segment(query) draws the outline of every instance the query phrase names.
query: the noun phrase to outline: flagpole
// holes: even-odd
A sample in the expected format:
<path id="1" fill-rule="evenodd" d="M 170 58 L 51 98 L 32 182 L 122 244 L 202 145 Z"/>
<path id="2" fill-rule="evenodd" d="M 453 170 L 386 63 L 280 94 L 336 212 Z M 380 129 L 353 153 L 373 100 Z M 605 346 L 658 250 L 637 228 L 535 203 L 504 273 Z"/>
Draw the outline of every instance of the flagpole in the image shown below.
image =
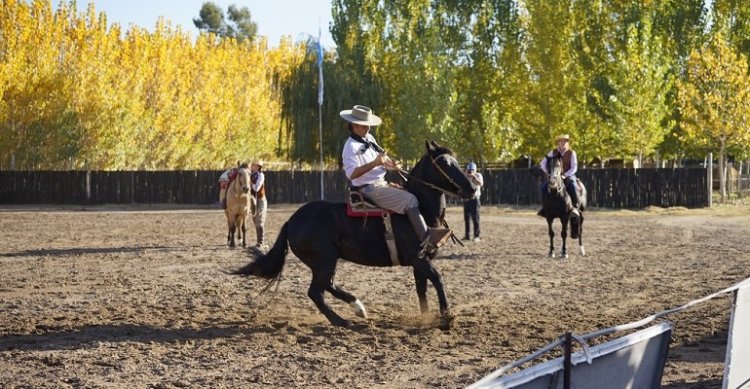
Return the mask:
<path id="1" fill-rule="evenodd" d="M 324 166 L 323 155 L 322 144 L 323 140 L 322 135 L 322 104 L 319 104 L 319 142 L 320 164 L 320 176 L 321 196 L 321 200 L 325 200 L 324 191 Z"/>

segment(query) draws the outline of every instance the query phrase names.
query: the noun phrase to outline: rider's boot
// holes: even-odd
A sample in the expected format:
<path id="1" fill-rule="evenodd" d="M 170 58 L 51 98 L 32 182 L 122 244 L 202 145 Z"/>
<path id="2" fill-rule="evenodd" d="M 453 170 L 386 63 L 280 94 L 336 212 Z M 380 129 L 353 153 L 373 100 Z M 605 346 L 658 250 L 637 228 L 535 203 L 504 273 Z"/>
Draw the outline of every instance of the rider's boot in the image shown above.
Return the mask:
<path id="1" fill-rule="evenodd" d="M 427 255 L 431 256 L 437 253 L 438 248 L 441 247 L 450 236 L 452 232 L 450 229 L 444 228 L 428 228 L 418 208 L 414 207 L 407 210 L 406 214 L 409 219 L 416 234 L 421 243 L 424 248 Z"/>
<path id="2" fill-rule="evenodd" d="M 571 192 L 569 192 L 570 198 L 572 205 L 571 216 L 575 217 L 579 217 L 580 216 L 579 205 L 580 207 L 578 195 L 575 190 Z"/>
<path id="3" fill-rule="evenodd" d="M 537 215 L 542 217 L 546 217 L 546 215 L 544 210 L 543 208 L 541 209 L 537 212 Z"/>

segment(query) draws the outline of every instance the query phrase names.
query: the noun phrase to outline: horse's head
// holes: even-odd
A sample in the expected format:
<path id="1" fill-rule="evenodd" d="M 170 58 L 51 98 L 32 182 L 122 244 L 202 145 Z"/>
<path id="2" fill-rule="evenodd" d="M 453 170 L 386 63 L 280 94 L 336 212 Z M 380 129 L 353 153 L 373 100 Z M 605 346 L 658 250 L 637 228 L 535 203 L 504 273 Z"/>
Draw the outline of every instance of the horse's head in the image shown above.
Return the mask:
<path id="1" fill-rule="evenodd" d="M 562 157 L 557 153 L 555 153 L 554 156 L 547 158 L 547 173 L 548 171 L 547 180 L 547 186 L 548 192 L 557 192 L 563 190 L 562 165 Z"/>
<path id="2" fill-rule="evenodd" d="M 460 197 L 466 199 L 472 198 L 476 189 L 474 185 L 464 173 L 451 150 L 432 141 L 425 142 L 427 152 L 415 166 L 412 171 L 412 175 L 425 183 L 432 188 L 437 190 L 445 194 Z"/>
<path id="3" fill-rule="evenodd" d="M 237 182 L 236 190 L 240 190 L 246 194 L 250 191 L 251 182 L 249 169 L 243 168 L 239 168 L 237 174 L 236 178 Z"/>

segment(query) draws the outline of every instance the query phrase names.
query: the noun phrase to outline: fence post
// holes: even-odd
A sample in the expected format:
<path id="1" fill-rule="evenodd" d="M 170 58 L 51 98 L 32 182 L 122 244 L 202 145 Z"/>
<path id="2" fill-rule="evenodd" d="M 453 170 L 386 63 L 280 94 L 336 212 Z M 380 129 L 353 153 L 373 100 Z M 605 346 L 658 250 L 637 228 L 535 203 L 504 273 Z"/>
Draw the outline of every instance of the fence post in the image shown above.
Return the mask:
<path id="1" fill-rule="evenodd" d="M 714 203 L 713 199 L 714 181 L 714 153 L 708 153 L 708 173 L 707 171 L 708 177 L 708 206 L 709 208 L 713 207 L 713 203 Z"/>
<path id="2" fill-rule="evenodd" d="M 91 171 L 87 169 L 86 174 L 85 184 L 86 186 L 86 199 L 89 204 L 91 201 Z"/>
<path id="3" fill-rule="evenodd" d="M 571 373 L 572 365 L 571 361 L 572 345 L 572 336 L 571 332 L 566 332 L 564 336 L 564 360 L 563 383 L 563 389 L 571 389 Z"/>

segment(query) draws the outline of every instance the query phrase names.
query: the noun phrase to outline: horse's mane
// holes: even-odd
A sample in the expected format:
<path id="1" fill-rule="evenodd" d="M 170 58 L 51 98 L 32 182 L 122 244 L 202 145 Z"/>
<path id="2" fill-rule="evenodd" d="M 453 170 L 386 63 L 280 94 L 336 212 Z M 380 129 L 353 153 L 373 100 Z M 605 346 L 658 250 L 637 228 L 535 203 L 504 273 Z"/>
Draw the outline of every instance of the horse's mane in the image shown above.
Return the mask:
<path id="1" fill-rule="evenodd" d="M 434 153 L 441 155 L 444 154 L 448 154 L 454 157 L 455 157 L 455 155 L 453 151 L 449 148 L 444 146 L 438 145 L 436 146 L 434 150 Z"/>

